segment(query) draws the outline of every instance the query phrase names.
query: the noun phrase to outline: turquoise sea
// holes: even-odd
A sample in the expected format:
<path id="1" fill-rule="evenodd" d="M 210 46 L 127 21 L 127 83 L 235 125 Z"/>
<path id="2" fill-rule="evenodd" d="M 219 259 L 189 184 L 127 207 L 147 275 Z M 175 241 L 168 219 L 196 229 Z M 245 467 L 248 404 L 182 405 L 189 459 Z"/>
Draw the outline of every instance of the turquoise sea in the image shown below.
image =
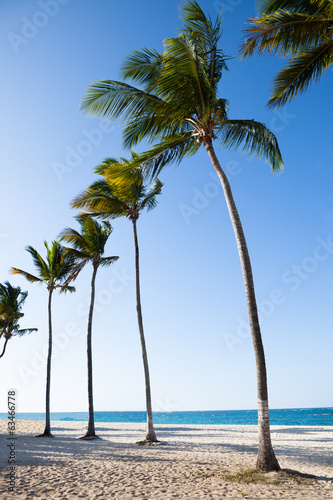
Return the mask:
<path id="1" fill-rule="evenodd" d="M 239 425 L 252 425 L 257 424 L 257 410 L 231 410 L 227 411 L 192 411 L 170 412 L 154 412 L 154 423 L 158 424 L 195 425 L 220 424 Z M 333 426 L 333 407 L 327 408 L 308 408 L 286 409 L 274 409 L 270 410 L 270 425 L 310 426 Z M 109 412 L 105 411 L 95 411 L 95 422 L 119 422 L 138 423 L 146 421 L 146 414 L 142 411 Z M 87 421 L 88 417 L 88 412 L 51 412 L 51 420 L 66 421 Z M 18 413 L 16 415 L 17 420 L 44 420 L 45 416 L 44 413 Z M 0 413 L 0 418 L 7 418 L 7 413 Z"/>

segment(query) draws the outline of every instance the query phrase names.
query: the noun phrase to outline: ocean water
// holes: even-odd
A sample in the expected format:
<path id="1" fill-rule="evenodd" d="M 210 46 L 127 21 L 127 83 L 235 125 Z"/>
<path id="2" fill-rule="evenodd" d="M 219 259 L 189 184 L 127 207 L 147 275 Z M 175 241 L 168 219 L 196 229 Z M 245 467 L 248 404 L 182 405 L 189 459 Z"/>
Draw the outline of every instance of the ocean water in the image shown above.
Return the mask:
<path id="1" fill-rule="evenodd" d="M 241 425 L 253 425 L 257 424 L 257 410 L 231 410 L 227 411 L 192 411 L 170 412 L 154 412 L 154 423 L 158 424 L 195 425 L 218 424 Z M 310 426 L 333 426 L 333 407 L 327 408 L 308 408 L 286 409 L 274 409 L 270 410 L 270 425 Z M 95 422 L 116 422 L 139 423 L 146 421 L 146 414 L 142 411 L 110 412 L 103 411 L 95 411 Z M 66 421 L 87 421 L 88 417 L 88 412 L 51 412 L 51 420 Z M 16 413 L 17 420 L 44 420 L 46 414 L 42 413 Z M 0 418 L 7 418 L 7 413 L 0 413 Z"/>

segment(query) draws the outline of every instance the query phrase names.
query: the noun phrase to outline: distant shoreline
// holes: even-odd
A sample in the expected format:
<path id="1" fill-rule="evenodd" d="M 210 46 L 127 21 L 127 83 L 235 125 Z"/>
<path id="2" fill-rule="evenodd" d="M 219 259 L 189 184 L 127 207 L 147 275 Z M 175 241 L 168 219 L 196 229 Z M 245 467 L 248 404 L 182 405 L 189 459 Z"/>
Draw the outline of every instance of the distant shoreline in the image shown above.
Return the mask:
<path id="1" fill-rule="evenodd" d="M 226 410 L 224 411 L 162 411 L 154 412 L 154 421 L 156 424 L 189 425 L 257 425 L 257 410 Z M 333 426 L 333 407 L 321 408 L 304 408 L 282 409 L 274 409 L 270 410 L 270 421 L 271 425 L 303 426 Z M 95 411 L 95 422 L 124 423 L 145 423 L 147 414 L 143 411 Z M 57 421 L 76 422 L 86 422 L 88 417 L 88 412 L 51 412 L 51 420 Z M 17 412 L 16 416 L 17 420 L 44 420 L 45 416 L 43 412 L 33 413 Z M 7 418 L 7 413 L 0 413 L 0 418 Z"/>

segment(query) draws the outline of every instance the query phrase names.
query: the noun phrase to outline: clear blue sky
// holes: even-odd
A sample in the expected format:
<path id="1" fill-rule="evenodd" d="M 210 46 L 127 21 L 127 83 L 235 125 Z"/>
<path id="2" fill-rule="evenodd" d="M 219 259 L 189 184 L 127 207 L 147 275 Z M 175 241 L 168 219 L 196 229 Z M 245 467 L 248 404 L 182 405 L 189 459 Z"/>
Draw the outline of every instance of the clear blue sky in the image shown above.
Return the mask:
<path id="1" fill-rule="evenodd" d="M 23 249 L 29 244 L 44 253 L 43 240 L 53 241 L 64 227 L 76 225 L 69 202 L 94 180 L 93 168 L 107 156 L 126 155 L 121 146 L 121 123 L 106 130 L 98 119 L 89 119 L 78 111 L 84 88 L 98 79 L 120 79 L 119 67 L 129 51 L 145 46 L 161 50 L 163 38 L 175 35 L 180 25 L 177 0 L 162 2 L 128 0 L 124 2 L 76 0 L 31 1 L 0 2 L 1 26 L 1 159 L 0 282 L 8 280 L 29 292 L 22 326 L 39 328 L 38 332 L 10 342 L 1 363 L 0 411 L 6 411 L 6 392 L 11 388 L 17 389 L 19 411 L 44 411 L 45 388 L 45 355 L 47 343 L 47 291 L 7 272 L 12 265 L 34 273 L 30 255 Z M 272 175 L 268 164 L 218 150 L 218 156 L 229 177 L 244 228 L 251 255 L 268 370 L 270 404 L 271 408 L 332 406 L 332 287 L 333 279 L 332 180 L 332 76 L 330 71 L 310 91 L 279 112 L 265 108 L 270 92 L 270 82 L 284 61 L 273 56 L 241 61 L 236 57 L 246 19 L 256 14 L 253 1 L 224 1 L 224 32 L 220 45 L 232 59 L 220 85 L 220 96 L 230 100 L 230 117 L 262 120 L 277 136 L 286 166 L 280 175 Z M 143 313 L 151 373 L 153 404 L 155 410 L 247 409 L 256 407 L 256 375 L 252 342 L 248 334 L 245 294 L 235 241 L 222 192 L 205 151 L 175 167 L 168 167 L 160 177 L 165 185 L 156 210 L 141 217 L 138 227 L 140 241 Z M 95 410 L 145 410 L 144 379 L 136 320 L 132 231 L 128 220 L 118 220 L 105 253 L 121 257 L 111 269 L 101 269 L 97 278 L 97 299 L 93 333 Z M 91 270 L 88 266 L 76 282 L 77 293 L 53 298 L 54 349 L 51 402 L 51 411 L 86 411 L 86 318 Z M 214 18 L 222 2 L 200 1 L 202 8 Z"/>

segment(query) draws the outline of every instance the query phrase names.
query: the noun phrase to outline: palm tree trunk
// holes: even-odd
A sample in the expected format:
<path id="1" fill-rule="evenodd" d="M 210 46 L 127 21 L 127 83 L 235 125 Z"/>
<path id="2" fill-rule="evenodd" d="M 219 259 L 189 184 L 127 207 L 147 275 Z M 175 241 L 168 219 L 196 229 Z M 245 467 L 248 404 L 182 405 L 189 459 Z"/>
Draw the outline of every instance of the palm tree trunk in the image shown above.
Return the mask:
<path id="1" fill-rule="evenodd" d="M 247 246 L 239 215 L 236 207 L 228 180 L 216 156 L 211 139 L 205 140 L 205 147 L 217 174 L 221 182 L 235 235 L 240 259 L 245 287 L 250 326 L 255 354 L 257 378 L 258 416 L 259 438 L 259 443 L 257 463 L 257 468 L 267 472 L 280 470 L 280 468 L 272 447 L 270 433 L 268 398 L 266 366 L 264 352 L 261 335 L 255 293 L 251 264 Z"/>
<path id="2" fill-rule="evenodd" d="M 144 368 L 145 379 L 146 395 L 147 424 L 147 429 L 146 442 L 158 442 L 154 430 L 153 423 L 150 382 L 148 362 L 145 340 L 143 326 L 141 303 L 140 289 L 139 266 L 139 250 L 136 225 L 136 219 L 132 219 L 134 239 L 135 251 L 135 262 L 136 284 L 136 303 L 138 323 Z"/>
<path id="3" fill-rule="evenodd" d="M 50 393 L 51 371 L 52 345 L 52 325 L 51 308 L 51 304 L 53 289 L 49 289 L 48 312 L 48 324 L 49 328 L 48 349 L 47 365 L 46 384 L 46 404 L 45 425 L 44 433 L 37 437 L 53 437 L 51 433 L 50 420 Z"/>
<path id="4" fill-rule="evenodd" d="M 93 386 L 92 363 L 92 325 L 93 315 L 95 296 L 95 282 L 98 266 L 94 264 L 92 277 L 91 284 L 91 297 L 89 313 L 88 319 L 87 338 L 87 358 L 88 380 L 88 396 L 89 414 L 88 427 L 87 432 L 83 439 L 91 439 L 97 437 L 95 433 L 94 417 L 93 396 Z"/>
<path id="5" fill-rule="evenodd" d="M 3 350 L 0 356 L 1 359 L 5 353 L 6 348 L 7 344 L 7 343 L 9 339 L 7 338 L 5 341 L 3 348 Z"/>

